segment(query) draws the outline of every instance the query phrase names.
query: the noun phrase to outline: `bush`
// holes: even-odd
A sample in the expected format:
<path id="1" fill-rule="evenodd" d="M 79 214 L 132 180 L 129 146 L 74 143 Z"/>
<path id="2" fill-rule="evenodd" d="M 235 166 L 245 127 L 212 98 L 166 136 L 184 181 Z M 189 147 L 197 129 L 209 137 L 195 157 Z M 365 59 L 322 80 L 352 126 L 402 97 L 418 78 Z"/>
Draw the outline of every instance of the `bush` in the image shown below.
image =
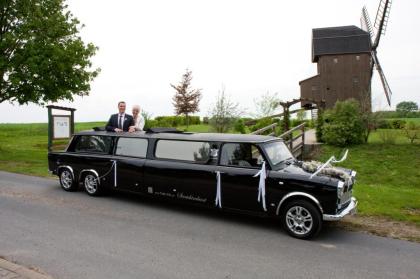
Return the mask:
<path id="1" fill-rule="evenodd" d="M 413 122 L 408 122 L 404 129 L 406 137 L 410 140 L 410 143 L 414 143 L 415 140 L 420 138 L 420 126 Z"/>
<path id="2" fill-rule="evenodd" d="M 381 119 L 378 121 L 378 125 L 377 128 L 380 129 L 390 129 L 392 128 L 391 125 L 390 121 L 385 119 Z"/>
<path id="3" fill-rule="evenodd" d="M 245 134 L 246 133 L 246 129 L 244 120 L 239 118 L 239 119 L 236 120 L 234 124 L 234 130 L 242 134 Z"/>
<path id="4" fill-rule="evenodd" d="M 354 144 L 359 144 L 363 142 L 363 138 L 364 132 L 363 123 L 358 102 L 354 100 L 347 100 L 342 102 L 338 101 L 335 105 L 333 109 L 325 111 L 324 116 L 323 114 L 324 121 L 322 125 L 322 139 L 328 144 L 339 146 L 344 146 Z"/>
<path id="5" fill-rule="evenodd" d="M 166 125 L 166 127 L 177 127 L 183 125 L 187 125 L 187 120 L 185 116 L 159 116 L 154 119 Z M 189 121 L 189 125 L 196 125 L 201 124 L 200 117 L 198 116 L 188 116 Z"/>
<path id="6" fill-rule="evenodd" d="M 270 118 L 264 118 L 259 120 L 258 120 L 256 124 L 250 127 L 250 130 L 253 132 L 260 129 L 265 127 L 276 122 L 277 120 Z"/>
<path id="7" fill-rule="evenodd" d="M 150 128 L 156 127 L 160 126 L 158 124 L 158 121 L 156 120 L 151 119 L 147 119 L 145 122 L 145 124 L 143 129 L 146 130 Z"/>
<path id="8" fill-rule="evenodd" d="M 405 120 L 401 120 L 397 119 L 398 120 L 392 120 L 390 124 L 390 125 L 392 129 L 403 129 L 405 127 L 406 123 L 406 121 Z"/>
<path id="9" fill-rule="evenodd" d="M 203 117 L 203 124 L 209 124 L 209 117 Z"/>

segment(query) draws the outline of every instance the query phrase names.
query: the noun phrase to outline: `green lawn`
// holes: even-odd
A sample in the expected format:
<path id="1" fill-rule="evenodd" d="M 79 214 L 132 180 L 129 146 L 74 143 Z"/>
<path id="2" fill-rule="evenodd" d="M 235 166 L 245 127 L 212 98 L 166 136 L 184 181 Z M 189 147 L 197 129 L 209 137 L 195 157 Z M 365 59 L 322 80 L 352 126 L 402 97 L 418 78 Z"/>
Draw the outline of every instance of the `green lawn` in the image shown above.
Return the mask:
<path id="1" fill-rule="evenodd" d="M 359 213 L 362 215 L 376 215 L 388 217 L 394 220 L 406 221 L 414 223 L 420 227 L 420 144 L 403 144 L 387 145 L 376 143 L 356 146 L 349 148 L 349 155 L 346 161 L 338 165 L 353 169 L 357 171 L 357 181 L 354 190 L 354 195 L 359 199 Z M 327 146 L 323 146 L 320 159 L 325 160 L 332 155 L 339 156 L 342 149 L 335 147 Z"/>
<path id="2" fill-rule="evenodd" d="M 387 118 L 388 121 L 397 120 L 403 120 L 407 122 L 407 123 L 409 122 L 413 122 L 417 124 L 420 124 L 420 118 Z"/>

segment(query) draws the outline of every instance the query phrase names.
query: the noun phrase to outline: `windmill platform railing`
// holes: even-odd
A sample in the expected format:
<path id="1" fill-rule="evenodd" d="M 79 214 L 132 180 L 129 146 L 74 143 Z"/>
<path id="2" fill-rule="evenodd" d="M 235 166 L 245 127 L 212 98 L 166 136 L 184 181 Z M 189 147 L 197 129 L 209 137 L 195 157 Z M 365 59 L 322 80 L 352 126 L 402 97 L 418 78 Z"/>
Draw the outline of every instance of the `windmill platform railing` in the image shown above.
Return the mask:
<path id="1" fill-rule="evenodd" d="M 305 123 L 303 123 L 285 132 L 277 137 L 282 138 L 289 149 L 296 158 L 301 158 L 303 155 L 305 140 Z M 271 133 L 265 135 L 272 136 L 276 136 L 275 130 L 279 123 L 274 123 L 253 132 L 250 134 L 259 135 L 269 132 Z"/>

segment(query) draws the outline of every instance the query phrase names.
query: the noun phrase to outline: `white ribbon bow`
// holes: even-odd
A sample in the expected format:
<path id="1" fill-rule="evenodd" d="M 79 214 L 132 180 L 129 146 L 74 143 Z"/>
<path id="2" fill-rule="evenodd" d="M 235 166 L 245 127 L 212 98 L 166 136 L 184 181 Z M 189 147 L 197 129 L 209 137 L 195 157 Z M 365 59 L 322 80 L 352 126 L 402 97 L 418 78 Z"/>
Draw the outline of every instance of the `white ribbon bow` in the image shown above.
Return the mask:
<path id="1" fill-rule="evenodd" d="M 216 171 L 217 188 L 216 193 L 215 206 L 219 206 L 217 207 L 222 208 L 221 197 L 221 175 L 220 171 Z"/>
<path id="2" fill-rule="evenodd" d="M 258 173 L 253 176 L 254 177 L 260 176 L 258 194 L 258 202 L 261 202 L 262 199 L 262 204 L 264 211 L 267 211 L 266 207 L 265 194 L 265 186 L 266 172 L 265 161 L 263 161 L 262 167 L 260 171 L 256 172 Z"/>
<path id="3" fill-rule="evenodd" d="M 346 160 L 348 153 L 348 149 L 347 149 L 341 159 L 338 160 L 334 157 L 336 156 L 332 156 L 320 167 L 310 176 L 310 180 L 311 179 L 316 175 L 329 164 L 332 163 L 339 163 L 344 161 L 345 160 Z"/>

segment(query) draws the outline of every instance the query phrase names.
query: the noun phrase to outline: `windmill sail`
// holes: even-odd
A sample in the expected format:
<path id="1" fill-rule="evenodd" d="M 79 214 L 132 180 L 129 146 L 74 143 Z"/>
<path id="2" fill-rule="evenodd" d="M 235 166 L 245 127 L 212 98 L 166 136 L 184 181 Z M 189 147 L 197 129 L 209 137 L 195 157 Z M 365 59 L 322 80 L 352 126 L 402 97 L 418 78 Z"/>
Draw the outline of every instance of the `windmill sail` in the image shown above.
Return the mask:
<path id="1" fill-rule="evenodd" d="M 391 100 L 392 92 L 389 85 L 387 81 L 384 73 L 377 57 L 376 52 L 374 49 L 371 53 L 373 60 L 380 77 L 382 85 L 383 85 L 385 95 L 387 99 L 388 105 L 391 105 Z"/>
<path id="2" fill-rule="evenodd" d="M 373 48 L 376 49 L 379 43 L 381 35 L 384 35 L 385 33 L 389 17 L 392 0 L 381 0 L 376 15 L 374 27 L 375 27 L 377 31 L 376 33 L 376 37 L 373 44 Z"/>
<path id="3" fill-rule="evenodd" d="M 366 8 L 366 6 L 364 6 L 362 10 L 361 21 L 361 27 L 362 29 L 370 34 L 371 39 L 372 41 L 374 37 L 374 33 L 368 12 Z"/>

